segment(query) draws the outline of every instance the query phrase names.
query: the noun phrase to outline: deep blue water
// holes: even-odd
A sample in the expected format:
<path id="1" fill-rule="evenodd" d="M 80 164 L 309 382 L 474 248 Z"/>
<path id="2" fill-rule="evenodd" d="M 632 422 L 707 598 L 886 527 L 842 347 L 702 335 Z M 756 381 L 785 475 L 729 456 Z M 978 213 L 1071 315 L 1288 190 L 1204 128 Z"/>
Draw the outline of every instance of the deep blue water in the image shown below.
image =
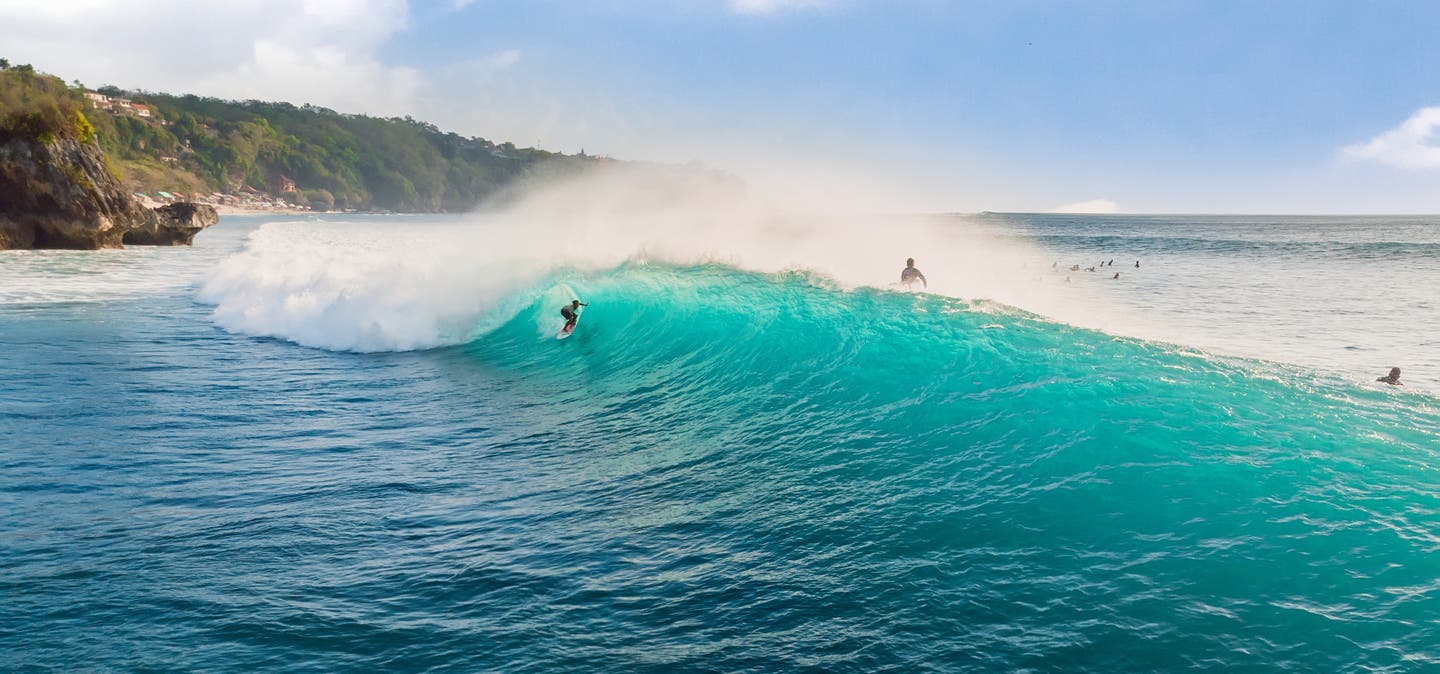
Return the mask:
<path id="1" fill-rule="evenodd" d="M 306 292 L 251 257 L 229 270 L 252 284 L 199 291 L 210 268 L 241 246 L 255 221 L 229 220 L 190 249 L 6 257 L 7 302 L 0 311 L 0 669 L 11 671 L 1089 671 L 1423 671 L 1440 665 L 1440 410 L 1426 387 L 1397 389 L 1298 363 L 1249 359 L 1084 329 L 984 301 L 842 286 L 807 272 L 756 273 L 721 265 L 634 263 L 594 270 L 558 269 L 509 294 L 482 331 L 432 348 L 362 353 L 295 344 L 356 334 L 409 339 L 416 320 L 434 334 L 452 334 L 451 318 L 411 313 L 426 301 L 385 277 L 383 296 L 360 291 L 388 262 L 361 276 L 305 269 Z M 1114 290 L 1117 302 L 1175 314 L 1188 290 L 1172 284 L 1152 224 L 1132 241 L 1094 242 L 1090 220 L 1000 222 L 1024 237 L 1079 237 L 1045 244 L 1055 256 L 1142 249 L 1158 268 L 1152 286 Z M 573 338 L 555 341 L 557 291 L 591 302 Z M 1190 252 L 1220 266 L 1233 259 L 1218 233 Z M 1269 252 L 1300 275 L 1318 252 Z M 247 298 L 228 319 L 211 315 L 238 295 Z"/>

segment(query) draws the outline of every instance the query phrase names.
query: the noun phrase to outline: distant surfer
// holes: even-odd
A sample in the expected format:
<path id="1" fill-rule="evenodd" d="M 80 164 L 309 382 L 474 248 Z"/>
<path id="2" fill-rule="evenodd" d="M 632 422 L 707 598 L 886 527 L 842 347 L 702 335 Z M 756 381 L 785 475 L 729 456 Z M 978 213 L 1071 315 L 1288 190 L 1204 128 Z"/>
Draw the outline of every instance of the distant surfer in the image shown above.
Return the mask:
<path id="1" fill-rule="evenodd" d="M 918 279 L 928 290 L 928 281 L 921 271 L 916 268 L 914 258 L 908 258 L 906 261 L 906 267 L 901 273 L 900 280 L 901 284 L 907 287 L 911 287 Z"/>
<path id="2" fill-rule="evenodd" d="M 1120 273 L 1116 272 L 1112 278 L 1112 280 L 1116 280 L 1120 279 Z"/>
<path id="3" fill-rule="evenodd" d="M 573 301 L 570 305 L 562 307 L 561 312 L 562 316 L 566 319 L 566 323 L 562 331 L 566 332 L 573 331 L 578 320 L 578 308 L 584 306 L 588 306 L 588 304 L 581 303 L 578 299 Z"/>
<path id="4" fill-rule="evenodd" d="M 1140 268 L 1140 261 L 1137 260 L 1135 264 L 1135 268 Z"/>
<path id="5" fill-rule="evenodd" d="M 1388 375 L 1378 378 L 1377 381 L 1386 383 L 1393 386 L 1403 386 L 1403 384 L 1400 380 L 1401 370 L 1397 367 L 1392 367 Z"/>

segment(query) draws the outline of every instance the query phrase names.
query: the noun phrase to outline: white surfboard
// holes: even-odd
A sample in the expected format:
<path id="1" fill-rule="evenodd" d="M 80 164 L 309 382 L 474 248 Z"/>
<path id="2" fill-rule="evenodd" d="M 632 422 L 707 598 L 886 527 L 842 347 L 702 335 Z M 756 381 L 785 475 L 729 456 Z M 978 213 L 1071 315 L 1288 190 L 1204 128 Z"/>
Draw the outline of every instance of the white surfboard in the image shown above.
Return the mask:
<path id="1" fill-rule="evenodd" d="M 557 340 L 562 340 L 566 339 L 573 334 L 575 327 L 578 326 L 578 321 L 579 315 L 577 312 L 575 324 L 561 329 L 556 336 Z"/>

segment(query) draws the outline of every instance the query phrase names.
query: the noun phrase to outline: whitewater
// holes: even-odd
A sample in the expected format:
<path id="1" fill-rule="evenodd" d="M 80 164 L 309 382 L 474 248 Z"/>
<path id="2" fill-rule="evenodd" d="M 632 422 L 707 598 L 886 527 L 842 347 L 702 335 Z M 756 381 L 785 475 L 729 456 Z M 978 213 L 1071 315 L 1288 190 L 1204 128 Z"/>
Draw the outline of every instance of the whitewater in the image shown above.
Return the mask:
<path id="1" fill-rule="evenodd" d="M 1439 665 L 1440 419 L 1434 278 L 1440 278 L 1440 218 L 1072 215 L 802 216 L 644 200 L 611 185 L 583 185 L 495 213 L 449 216 L 227 217 L 188 248 L 0 255 L 0 472 L 0 647 L 9 670 L 640 671 L 1419 671 Z M 590 304 L 573 338 L 558 342 L 559 306 L 575 297 Z M 894 286 L 905 258 L 914 256 L 931 283 L 926 293 Z M 1405 388 L 1375 383 L 1391 366 L 1403 367 Z"/>

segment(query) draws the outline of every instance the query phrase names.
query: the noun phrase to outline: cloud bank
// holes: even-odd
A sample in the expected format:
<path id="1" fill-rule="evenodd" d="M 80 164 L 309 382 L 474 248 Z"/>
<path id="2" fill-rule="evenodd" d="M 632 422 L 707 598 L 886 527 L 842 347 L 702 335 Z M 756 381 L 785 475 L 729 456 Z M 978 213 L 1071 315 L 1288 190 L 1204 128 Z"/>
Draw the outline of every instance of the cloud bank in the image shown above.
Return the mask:
<path id="1" fill-rule="evenodd" d="M 733 13 L 748 15 L 769 15 L 788 10 L 822 8 L 831 4 L 831 0 L 729 0 L 729 8 Z"/>
<path id="2" fill-rule="evenodd" d="M 1110 199 L 1094 199 L 1086 201 L 1071 203 L 1059 206 L 1050 210 L 1049 213 L 1096 214 L 1113 214 L 1118 212 L 1118 204 Z"/>
<path id="3" fill-rule="evenodd" d="M 1417 111 L 1402 124 L 1375 137 L 1366 143 L 1347 146 L 1341 150 L 1342 156 L 1352 159 L 1365 160 L 1409 169 L 1427 169 L 1440 168 L 1440 145 L 1436 144 L 1437 129 L 1440 129 L 1440 107 L 1426 107 Z"/>
<path id="4" fill-rule="evenodd" d="M 232 98 L 249 98 L 308 102 L 353 112 L 385 115 L 406 113 L 422 77 L 416 69 L 383 63 L 378 50 L 409 24 L 407 0 L 255 0 L 244 3 L 176 0 L 0 0 L 0 45 L 11 62 L 31 62 L 41 69 L 96 86 L 104 84 Z"/>

